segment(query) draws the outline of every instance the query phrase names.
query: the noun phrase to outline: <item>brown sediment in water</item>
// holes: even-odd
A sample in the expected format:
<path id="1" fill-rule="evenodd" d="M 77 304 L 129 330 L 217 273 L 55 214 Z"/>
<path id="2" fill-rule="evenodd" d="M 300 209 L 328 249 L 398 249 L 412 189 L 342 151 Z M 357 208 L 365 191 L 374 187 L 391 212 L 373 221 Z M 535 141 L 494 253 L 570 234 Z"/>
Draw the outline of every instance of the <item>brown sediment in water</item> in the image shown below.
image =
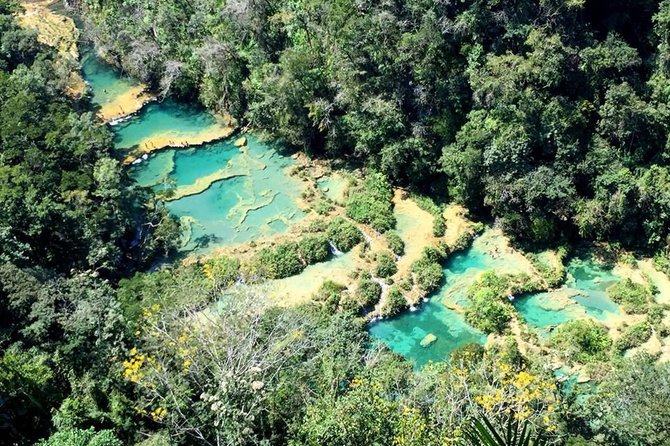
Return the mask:
<path id="1" fill-rule="evenodd" d="M 187 148 L 205 144 L 226 138 L 232 134 L 235 130 L 234 126 L 222 122 L 218 122 L 207 129 L 196 133 L 191 133 L 176 131 L 154 135 L 143 140 L 139 143 L 136 149 L 122 161 L 124 165 L 132 164 L 135 160 L 147 154 L 169 148 Z"/>
<path id="2" fill-rule="evenodd" d="M 20 2 L 25 11 L 17 15 L 17 22 L 21 27 L 36 30 L 38 42 L 57 49 L 60 56 L 56 63 L 76 66 L 79 59 L 79 53 L 77 44 L 80 33 L 72 19 L 53 12 L 48 7 L 57 2 L 54 0 L 30 1 L 24 0 Z M 74 98 L 81 98 L 86 91 L 87 85 L 76 68 L 70 72 L 65 90 L 67 95 Z"/>
<path id="3" fill-rule="evenodd" d="M 134 114 L 141 110 L 144 105 L 156 99 L 156 96 L 148 92 L 148 87 L 141 84 L 130 88 L 123 93 L 118 95 L 110 102 L 102 104 L 97 114 L 100 120 L 106 123 L 121 119 Z"/>

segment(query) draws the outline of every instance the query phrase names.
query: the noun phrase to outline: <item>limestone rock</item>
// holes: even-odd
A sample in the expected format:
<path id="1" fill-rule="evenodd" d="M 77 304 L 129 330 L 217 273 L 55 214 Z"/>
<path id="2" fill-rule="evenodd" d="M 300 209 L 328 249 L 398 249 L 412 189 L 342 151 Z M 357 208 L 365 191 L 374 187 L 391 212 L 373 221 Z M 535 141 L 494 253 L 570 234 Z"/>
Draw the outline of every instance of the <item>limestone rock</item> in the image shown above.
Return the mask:
<path id="1" fill-rule="evenodd" d="M 429 333 L 421 340 L 420 345 L 425 348 L 426 347 L 430 346 L 432 344 L 437 340 L 437 336 L 431 333 Z"/>
<path id="2" fill-rule="evenodd" d="M 238 147 L 242 147 L 246 145 L 247 143 L 247 138 L 243 136 L 234 141 L 234 146 Z"/>

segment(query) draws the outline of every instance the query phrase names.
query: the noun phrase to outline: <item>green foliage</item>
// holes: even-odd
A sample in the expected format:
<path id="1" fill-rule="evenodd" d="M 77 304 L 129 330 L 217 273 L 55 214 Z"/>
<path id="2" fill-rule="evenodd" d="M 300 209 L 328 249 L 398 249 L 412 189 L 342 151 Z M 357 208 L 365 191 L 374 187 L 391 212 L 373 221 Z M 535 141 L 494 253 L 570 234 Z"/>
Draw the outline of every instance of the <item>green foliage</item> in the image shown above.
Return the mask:
<path id="1" fill-rule="evenodd" d="M 401 291 L 396 287 L 391 287 L 384 301 L 380 310 L 383 315 L 387 317 L 394 316 L 407 307 L 407 302 L 405 297 Z"/>
<path id="2" fill-rule="evenodd" d="M 313 297 L 315 301 L 324 303 L 324 305 L 333 313 L 338 308 L 344 292 L 347 288 L 346 286 L 330 280 L 325 280 L 319 288 L 319 289 Z"/>
<path id="3" fill-rule="evenodd" d="M 432 229 L 434 237 L 441 237 L 445 235 L 446 227 L 446 222 L 444 218 L 441 214 L 439 214 L 434 216 L 433 221 L 433 229 Z"/>
<path id="4" fill-rule="evenodd" d="M 301 259 L 299 249 L 298 243 L 292 242 L 284 242 L 270 248 L 263 248 L 256 253 L 252 260 L 253 269 L 262 277 L 272 279 L 276 279 L 288 277 L 298 274 L 304 269 L 304 265 Z"/>
<path id="5" fill-rule="evenodd" d="M 404 254 L 405 246 L 404 242 L 397 232 L 393 231 L 387 231 L 384 235 L 389 246 L 391 250 L 395 255 L 400 256 Z"/>
<path id="6" fill-rule="evenodd" d="M 375 255 L 375 259 L 377 263 L 375 267 L 374 274 L 378 277 L 385 278 L 389 277 L 393 275 L 398 271 L 395 259 L 391 253 L 386 251 L 382 251 Z"/>
<path id="7" fill-rule="evenodd" d="M 380 284 L 368 276 L 363 276 L 359 281 L 357 285 L 355 294 L 360 307 L 369 307 L 374 305 L 378 302 L 382 292 L 382 288 Z"/>
<path id="8" fill-rule="evenodd" d="M 648 310 L 649 302 L 652 296 L 648 289 L 643 285 L 633 282 L 629 279 L 625 279 L 608 288 L 607 292 L 609 297 L 615 302 L 622 306 L 624 311 L 635 314 L 644 313 Z"/>
<path id="9" fill-rule="evenodd" d="M 586 363 L 599 360 L 604 360 L 612 344 L 612 340 L 609 336 L 607 331 L 603 326 L 592 320 L 574 320 L 562 324 L 552 335 L 550 342 L 551 346 L 557 349 L 567 359 L 581 363 Z"/>
<path id="10" fill-rule="evenodd" d="M 334 244 L 336 248 L 343 252 L 347 252 L 363 240 L 363 236 L 359 229 L 353 224 L 344 218 L 340 217 L 337 217 L 332 220 L 329 223 L 326 231 L 328 239 Z"/>
<path id="11" fill-rule="evenodd" d="M 346 203 L 346 208 L 347 216 L 360 223 L 368 224 L 374 229 L 379 232 L 385 232 L 394 228 L 396 223 L 392 205 L 393 191 L 390 185 L 383 175 L 375 172 L 367 173 L 365 178 L 360 185 L 349 190 L 349 196 Z"/>
<path id="12" fill-rule="evenodd" d="M 667 429 L 658 429 L 670 419 L 670 365 L 666 362 L 658 363 L 654 357 L 642 354 L 618 363 L 612 372 L 607 375 L 597 388 L 595 394 L 579 402 L 574 412 L 594 436 L 605 436 L 612 439 L 617 444 L 625 444 L 645 446 L 661 445 L 670 442 L 670 434 Z"/>
<path id="13" fill-rule="evenodd" d="M 204 271 L 209 271 L 210 276 L 217 286 L 224 288 L 226 288 L 234 284 L 239 277 L 240 263 L 239 259 L 234 257 L 220 256 L 207 261 L 203 267 Z"/>
<path id="14" fill-rule="evenodd" d="M 620 338 L 618 338 L 614 344 L 615 349 L 620 353 L 622 353 L 631 348 L 638 347 L 649 339 L 652 334 L 652 327 L 646 322 L 642 322 L 635 324 L 628 327 L 623 331 Z"/>
<path id="15" fill-rule="evenodd" d="M 430 261 L 423 259 L 412 263 L 412 272 L 415 276 L 415 281 L 426 294 L 436 290 L 442 282 L 444 275 L 443 269 L 440 263 Z"/>
<path id="16" fill-rule="evenodd" d="M 111 430 L 96 431 L 92 428 L 87 430 L 77 429 L 57 432 L 48 439 L 37 443 L 38 446 L 122 446 L 123 442 L 116 438 Z"/>
<path id="17" fill-rule="evenodd" d="M 306 265 L 310 265 L 319 262 L 325 261 L 330 254 L 328 242 L 328 238 L 324 235 L 316 235 L 312 236 L 303 236 L 298 242 L 298 248 L 299 254 L 302 260 Z"/>
<path id="18" fill-rule="evenodd" d="M 534 434 L 534 429 L 529 422 L 521 422 L 511 413 L 505 426 L 501 428 L 496 428 L 488 418 L 484 416 L 479 419 L 472 420 L 471 424 L 466 427 L 464 436 L 469 446 L 542 446 L 547 444 L 543 435 Z"/>
<path id="19" fill-rule="evenodd" d="M 498 288 L 485 277 L 467 291 L 471 302 L 466 308 L 465 313 L 466 321 L 474 327 L 486 333 L 501 333 L 506 330 L 514 312 L 513 308 L 502 296 L 506 289 L 506 282 L 503 283 L 502 290 Z"/>

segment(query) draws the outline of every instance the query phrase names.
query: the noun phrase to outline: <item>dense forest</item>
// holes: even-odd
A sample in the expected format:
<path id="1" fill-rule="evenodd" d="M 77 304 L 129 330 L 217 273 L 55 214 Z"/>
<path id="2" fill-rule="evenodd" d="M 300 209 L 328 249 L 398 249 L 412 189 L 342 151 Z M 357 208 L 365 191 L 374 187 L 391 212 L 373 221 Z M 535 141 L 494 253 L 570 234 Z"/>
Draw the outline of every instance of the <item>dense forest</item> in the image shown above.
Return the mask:
<path id="1" fill-rule="evenodd" d="M 162 2 L 83 0 L 76 3 L 90 24 L 90 35 L 107 58 L 166 94 L 197 98 L 206 106 L 227 113 L 313 155 L 341 158 L 374 166 L 395 182 L 461 202 L 484 217 L 491 217 L 523 243 L 553 243 L 565 237 L 616 241 L 639 248 L 666 248 L 670 207 L 668 162 L 670 2 L 649 0 L 589 1 L 585 0 L 453 1 L 257 1 L 171 0 Z"/>
<path id="2" fill-rule="evenodd" d="M 97 122 L 89 98 L 74 100 L 64 94 L 69 68 L 56 63 L 56 51 L 37 42 L 35 33 L 16 25 L 17 2 L 0 0 L 0 263 L 0 444 L 53 446 L 316 445 L 490 445 L 484 433 L 506 424 L 544 438 L 549 445 L 670 446 L 670 365 L 646 354 L 623 356 L 627 341 L 636 346 L 641 331 L 661 330 L 660 317 L 649 315 L 614 344 L 596 324 L 576 320 L 560 327 L 550 342 L 566 356 L 590 366 L 599 383 L 586 395 L 578 395 L 556 382 L 537 356 L 520 352 L 514 340 L 493 346 L 469 345 L 455 352 L 450 361 L 428 365 L 418 374 L 408 361 L 371 341 L 357 310 L 337 307 L 342 290 L 327 281 L 313 303 L 277 308 L 259 288 L 230 287 L 238 278 L 239 263 L 227 258 L 148 271 L 178 244 L 179 227 L 160 200 L 133 184 L 113 150 L 112 132 Z M 318 158 L 335 159 L 376 172 L 351 196 L 349 216 L 385 231 L 393 227 L 390 184 L 466 206 L 475 216 L 495 223 L 522 246 L 552 246 L 577 240 L 604 241 L 656 256 L 660 266 L 670 263 L 670 0 L 393 0 L 376 2 L 363 0 L 81 0 L 68 2 L 85 22 L 85 33 L 105 59 L 167 97 L 193 100 Z M 286 267 L 287 252 L 326 257 L 325 238 L 257 254 L 268 278 L 284 277 L 282 268 L 301 269 L 300 260 Z M 428 252 L 416 273 L 428 293 L 441 282 L 440 255 Z M 341 247 L 360 243 L 362 234 L 342 220 L 322 230 Z M 395 265 L 389 252 L 374 273 L 384 278 Z M 360 280 L 361 295 L 379 285 L 365 276 Z M 395 254 L 403 252 L 402 240 L 387 233 Z M 495 276 L 487 276 L 474 287 L 494 289 Z M 621 289 L 622 301 L 639 290 Z"/>

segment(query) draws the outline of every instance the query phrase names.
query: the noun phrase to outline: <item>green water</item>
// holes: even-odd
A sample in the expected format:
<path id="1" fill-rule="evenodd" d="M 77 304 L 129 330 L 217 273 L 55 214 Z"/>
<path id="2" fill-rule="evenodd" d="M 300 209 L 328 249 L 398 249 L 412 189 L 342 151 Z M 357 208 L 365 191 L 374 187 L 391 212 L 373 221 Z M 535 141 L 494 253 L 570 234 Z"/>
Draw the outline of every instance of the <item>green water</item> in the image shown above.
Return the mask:
<path id="1" fill-rule="evenodd" d="M 246 242 L 285 231 L 289 223 L 294 222 L 304 215 L 297 207 L 296 201 L 303 189 L 300 182 L 286 174 L 286 168 L 292 164 L 292 160 L 279 154 L 270 147 L 249 136 L 247 145 L 248 155 L 253 161 L 245 175 L 216 182 L 207 190 L 199 194 L 185 197 L 167 204 L 171 212 L 178 217 L 192 217 L 195 221 L 191 226 L 192 233 L 191 240 L 183 249 L 204 252 L 215 247 Z M 188 153 L 178 150 L 174 155 L 175 170 L 170 175 L 178 183 L 201 177 L 226 166 L 227 161 L 234 163 L 243 155 L 228 140 L 201 147 Z M 153 157 L 135 168 L 136 175 L 141 176 L 143 168 L 151 170 Z M 230 155 L 231 146 L 236 151 Z"/>
<path id="2" fill-rule="evenodd" d="M 508 271 L 515 269 L 515 265 L 505 265 L 503 259 L 490 256 L 486 237 L 477 238 L 470 249 L 451 256 L 444 268 L 445 284 L 416 311 L 407 311 L 394 318 L 374 322 L 369 328 L 370 334 L 385 343 L 389 348 L 412 361 L 418 369 L 430 361 L 435 362 L 447 360 L 449 356 L 454 350 L 471 343 L 484 344 L 486 336 L 466 323 L 462 314 L 445 306 L 447 304 L 467 305 L 467 289 L 483 271 L 494 269 Z M 438 339 L 428 347 L 421 347 L 420 342 L 430 332 Z"/>
<path id="3" fill-rule="evenodd" d="M 612 272 L 612 268 L 595 261 L 589 256 L 571 258 L 567 265 L 567 279 L 563 288 L 557 291 L 569 297 L 570 303 L 563 308 L 556 309 L 554 299 L 556 292 L 539 293 L 517 299 L 514 304 L 517 310 L 531 326 L 541 329 L 549 328 L 578 317 L 590 317 L 600 320 L 605 320 L 609 317 L 620 313 L 619 306 L 607 297 L 606 289 L 619 280 Z"/>
<path id="4" fill-rule="evenodd" d="M 139 84 L 133 80 L 125 76 L 113 67 L 107 64 L 95 55 L 94 50 L 90 48 L 81 48 L 82 53 L 81 60 L 81 65 L 82 75 L 89 85 L 92 93 L 92 102 L 101 106 L 110 103 L 118 96 L 126 92 Z"/>
<path id="5" fill-rule="evenodd" d="M 162 134 L 174 133 L 185 134 L 197 134 L 216 124 L 214 116 L 200 108 L 191 104 L 178 103 L 173 101 L 152 102 L 144 106 L 138 114 L 114 127 L 115 133 L 115 144 L 117 148 L 125 149 L 130 148 L 150 137 Z"/>
<path id="6" fill-rule="evenodd" d="M 246 242 L 285 231 L 289 224 L 303 216 L 295 201 L 303 190 L 302 183 L 286 174 L 286 169 L 294 162 L 291 158 L 281 155 L 272 146 L 262 143 L 252 136 L 248 136 L 248 146 L 242 149 L 233 146 L 231 139 L 190 148 L 161 150 L 129 168 L 130 175 L 139 185 L 159 191 L 168 188 L 192 185 L 199 179 L 223 170 L 232 177 L 214 182 L 206 191 L 166 203 L 168 208 L 187 225 L 188 241 L 182 249 L 202 254 L 216 247 Z M 134 146 L 149 137 L 168 134 L 196 134 L 215 124 L 215 117 L 196 105 L 165 101 L 146 104 L 138 114 L 125 121 L 113 126 L 116 148 L 124 150 Z M 137 84 L 122 75 L 88 51 L 82 59 L 82 73 L 92 89 L 94 102 L 103 105 Z"/>
<path id="7" fill-rule="evenodd" d="M 469 343 L 484 343 L 487 337 L 467 324 L 462 314 L 449 308 L 444 304 L 463 307 L 468 306 L 467 291 L 469 287 L 483 271 L 494 270 L 500 273 L 521 272 L 521 267 L 503 256 L 491 257 L 490 245 L 484 235 L 475 240 L 470 249 L 452 256 L 444 267 L 445 283 L 433 296 L 416 311 L 407 311 L 394 318 L 373 322 L 369 328 L 370 334 L 386 344 L 393 350 L 411 360 L 418 369 L 427 363 L 446 360 L 453 351 Z M 567 265 L 568 279 L 562 292 L 570 296 L 569 306 L 557 307 L 553 301 L 554 297 L 551 293 L 539 293 L 517 298 L 514 304 L 517 310 L 528 324 L 539 329 L 545 329 L 576 318 L 593 317 L 601 320 L 619 312 L 619 307 L 607 297 L 605 289 L 618 280 L 612 273 L 611 268 L 599 264 L 588 257 L 571 259 Z M 437 341 L 428 347 L 421 347 L 420 342 L 429 332 L 437 336 Z"/>

